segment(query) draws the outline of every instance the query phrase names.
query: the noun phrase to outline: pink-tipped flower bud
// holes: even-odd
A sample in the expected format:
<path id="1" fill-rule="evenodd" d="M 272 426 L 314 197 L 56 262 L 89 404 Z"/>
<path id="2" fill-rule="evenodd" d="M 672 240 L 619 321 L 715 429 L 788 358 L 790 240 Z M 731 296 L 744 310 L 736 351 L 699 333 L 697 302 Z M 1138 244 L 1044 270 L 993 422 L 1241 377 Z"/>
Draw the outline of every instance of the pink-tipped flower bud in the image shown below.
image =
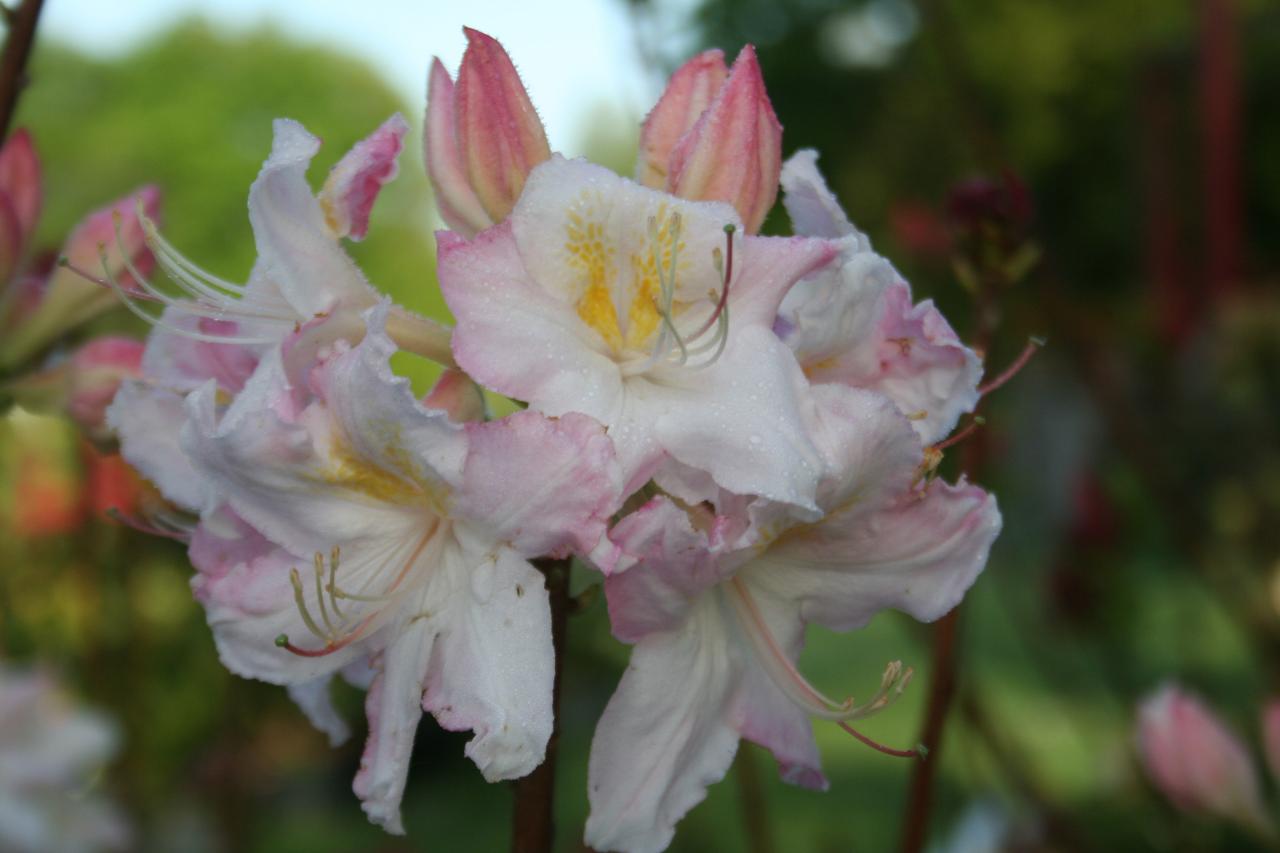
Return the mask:
<path id="1" fill-rule="evenodd" d="M 0 367 L 13 367 L 43 350 L 66 332 L 119 304 L 118 295 L 105 283 L 108 279 L 127 292 L 139 289 L 134 275 L 148 276 L 154 268 L 154 258 L 147 246 L 144 220 L 154 220 L 159 211 L 160 193 L 155 186 L 147 186 L 89 215 L 69 235 L 62 252 L 63 265 L 54 270 L 37 306 L 29 314 L 24 323 L 0 340 Z M 85 276 L 97 278 L 101 283 L 96 283 Z"/>
<path id="2" fill-rule="evenodd" d="M 456 369 L 446 369 L 423 401 L 427 407 L 445 411 L 451 420 L 457 423 L 485 420 L 486 404 L 480 387 L 464 372 Z"/>
<path id="3" fill-rule="evenodd" d="M 463 28 L 469 43 L 462 60 L 453 94 L 453 114 L 456 149 L 467 183 L 490 223 L 502 222 L 511 211 L 520 195 L 529 172 L 551 156 L 543 126 L 508 55 L 496 40 L 473 29 Z M 433 129 L 427 133 L 429 147 L 437 132 Z M 447 146 L 441 159 L 448 161 Z"/>
<path id="4" fill-rule="evenodd" d="M 382 187 L 396 176 L 398 169 L 398 159 L 408 127 L 403 117 L 397 112 L 369 136 L 356 144 L 332 169 L 319 195 L 319 200 L 328 226 L 335 236 L 360 241 L 366 236 L 372 208 Z"/>
<path id="5" fill-rule="evenodd" d="M 1178 808 L 1231 820 L 1255 831 L 1270 834 L 1273 828 L 1263 808 L 1254 767 L 1243 745 L 1198 698 L 1173 685 L 1166 685 L 1139 706 L 1136 737 L 1139 755 L 1151 782 Z"/>
<path id="6" fill-rule="evenodd" d="M 4 387 L 5 392 L 26 409 L 34 412 L 67 415 L 81 428 L 86 436 L 99 445 L 111 444 L 111 434 L 105 425 L 105 413 L 123 380 L 140 376 L 144 344 L 137 340 L 121 337 L 101 337 L 88 342 L 70 356 L 40 370 L 29 373 L 7 383 Z"/>
<path id="7" fill-rule="evenodd" d="M 88 436 L 97 443 L 106 443 L 111 437 L 105 423 L 105 413 L 123 380 L 140 376 L 144 345 L 141 341 L 122 337 L 101 337 L 88 342 L 73 354 L 69 361 L 68 384 L 66 404 L 66 412 Z"/>
<path id="8" fill-rule="evenodd" d="M 34 232 L 42 206 L 43 196 L 40 166 L 30 135 L 25 129 L 19 129 L 0 148 L 0 195 L 8 212 L 13 216 L 22 244 L 27 243 Z"/>
<path id="9" fill-rule="evenodd" d="M 12 280 L 21 267 L 39 216 L 42 200 L 42 189 L 39 163 L 28 133 L 24 130 L 18 130 L 0 148 L 0 304 L 9 300 L 6 285 L 13 287 Z M 1 307 L 0 313 L 6 313 Z"/>
<path id="10" fill-rule="evenodd" d="M 733 204 L 741 216 L 748 234 L 757 232 L 776 198 L 781 168 L 781 128 L 768 97 L 754 48 L 749 44 L 742 50 L 716 96 L 694 125 L 678 142 L 672 152 L 669 165 L 668 190 L 686 199 L 726 201 Z"/>
<path id="11" fill-rule="evenodd" d="M 721 88 L 728 74 L 722 50 L 712 49 L 703 52 L 689 60 L 672 75 L 664 92 L 643 123 L 640 138 L 640 148 L 636 169 L 636 180 L 654 189 L 667 189 L 671 155 L 680 139 L 696 124 Z"/>
<path id="12" fill-rule="evenodd" d="M 428 86 L 428 98 L 423 136 L 424 160 L 433 189 L 437 206 L 444 221 L 453 230 L 470 238 L 493 223 L 471 186 L 462 154 L 458 146 L 455 86 L 443 64 L 436 58 L 432 64 Z"/>

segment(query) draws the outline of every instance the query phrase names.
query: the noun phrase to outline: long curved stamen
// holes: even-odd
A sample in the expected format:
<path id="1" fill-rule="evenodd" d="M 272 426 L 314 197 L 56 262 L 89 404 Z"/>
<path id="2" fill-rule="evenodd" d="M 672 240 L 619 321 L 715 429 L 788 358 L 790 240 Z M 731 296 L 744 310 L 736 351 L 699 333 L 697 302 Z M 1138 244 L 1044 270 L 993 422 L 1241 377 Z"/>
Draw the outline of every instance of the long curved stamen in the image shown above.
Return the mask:
<path id="1" fill-rule="evenodd" d="M 722 275 L 722 284 L 718 300 L 712 313 L 698 330 L 689 336 L 689 340 L 696 340 L 708 331 L 718 320 L 722 313 L 726 311 L 733 270 L 733 237 L 736 231 L 736 226 L 730 222 L 724 226 L 724 232 L 726 236 L 726 249 L 724 255 Z M 713 256 L 713 262 L 719 272 L 721 267 L 719 253 Z"/>
<path id="2" fill-rule="evenodd" d="M 1001 387 L 1021 371 L 1038 349 L 1044 346 L 1047 342 L 1042 338 L 1033 336 L 1016 359 L 994 379 L 978 388 L 977 392 L 980 396 L 984 396 Z"/>
<path id="3" fill-rule="evenodd" d="M 194 522 L 185 522 L 161 512 L 147 513 L 137 515 L 125 512 L 118 507 L 108 507 L 105 514 L 116 522 L 141 532 L 189 544 L 194 528 Z"/>
<path id="4" fill-rule="evenodd" d="M 221 293 L 204 285 L 196 279 L 179 271 L 177 275 L 171 275 L 172 279 L 191 299 L 177 299 L 165 294 L 148 281 L 135 264 L 124 242 L 122 230 L 122 218 L 117 211 L 112 217 L 117 247 L 124 267 L 143 290 L 164 303 L 192 313 L 205 312 L 205 316 L 222 319 L 228 314 L 241 318 L 293 322 L 297 317 L 292 310 L 278 310 L 239 298 L 231 294 Z"/>
<path id="5" fill-rule="evenodd" d="M 429 526 L 400 568 L 396 576 L 381 593 L 371 594 L 366 591 L 350 592 L 339 587 L 337 581 L 341 549 L 336 545 L 328 556 L 328 580 L 325 582 L 325 556 L 320 552 L 314 553 L 315 593 L 320 617 L 319 622 L 312 613 L 301 577 L 296 567 L 290 569 L 290 582 L 294 592 L 295 604 L 305 627 L 325 644 L 320 649 L 307 649 L 292 643 L 286 633 L 275 637 L 275 645 L 293 654 L 306 657 L 321 657 L 341 650 L 362 637 L 384 609 L 380 609 L 366 615 L 353 627 L 348 628 L 349 618 L 342 612 L 339 602 L 344 601 L 371 604 L 387 604 L 395 600 L 405 580 L 417 564 L 423 551 L 432 539 L 439 525 L 438 521 Z M 331 620 L 328 612 L 331 607 L 337 622 Z"/>
<path id="6" fill-rule="evenodd" d="M 724 585 L 728 598 L 757 653 L 757 658 L 776 685 L 794 702 L 813 716 L 836 722 L 841 722 L 863 718 L 882 710 L 898 698 L 909 682 L 913 672 L 896 660 L 888 664 L 883 675 L 880 688 L 870 701 L 858 705 L 851 696 L 840 702 L 836 702 L 814 687 L 796 668 L 770 631 L 757 605 L 746 586 L 737 578 L 733 578 Z"/>
<path id="7" fill-rule="evenodd" d="M 99 246 L 99 255 L 103 268 L 106 283 L 115 293 L 125 308 L 150 325 L 178 335 L 203 342 L 223 344 L 264 344 L 271 343 L 272 339 L 211 334 L 182 328 L 153 315 L 142 309 L 135 301 L 139 298 L 148 298 L 140 294 L 134 295 L 119 282 L 111 271 L 110 262 L 105 246 Z M 68 262 L 63 266 L 95 283 L 103 283 L 100 279 L 86 275 Z M 215 315 L 201 313 L 183 306 L 182 309 L 194 316 L 205 316 L 218 319 Z M 158 301 L 169 302 L 168 297 Z"/>

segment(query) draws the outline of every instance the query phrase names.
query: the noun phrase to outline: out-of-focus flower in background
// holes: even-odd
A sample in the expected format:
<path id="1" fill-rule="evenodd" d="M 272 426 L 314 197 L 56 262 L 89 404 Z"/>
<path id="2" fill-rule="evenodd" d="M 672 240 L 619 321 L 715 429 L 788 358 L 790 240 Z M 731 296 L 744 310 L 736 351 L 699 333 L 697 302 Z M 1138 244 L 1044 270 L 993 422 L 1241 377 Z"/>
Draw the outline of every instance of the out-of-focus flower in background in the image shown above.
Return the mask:
<path id="1" fill-rule="evenodd" d="M 1136 734 L 1139 756 L 1150 780 L 1165 797 L 1178 808 L 1228 820 L 1267 837 L 1275 837 L 1275 824 L 1264 808 L 1255 767 L 1243 743 L 1198 698 L 1175 685 L 1168 684 L 1140 704 Z"/>
<path id="2" fill-rule="evenodd" d="M 25 671 L 0 662 L 0 849 L 17 853 L 58 853 L 65 851 L 124 850 L 130 843 L 130 832 L 124 817 L 96 788 L 95 779 L 119 746 L 115 725 L 98 713 L 76 706 L 50 673 L 41 670 Z"/>

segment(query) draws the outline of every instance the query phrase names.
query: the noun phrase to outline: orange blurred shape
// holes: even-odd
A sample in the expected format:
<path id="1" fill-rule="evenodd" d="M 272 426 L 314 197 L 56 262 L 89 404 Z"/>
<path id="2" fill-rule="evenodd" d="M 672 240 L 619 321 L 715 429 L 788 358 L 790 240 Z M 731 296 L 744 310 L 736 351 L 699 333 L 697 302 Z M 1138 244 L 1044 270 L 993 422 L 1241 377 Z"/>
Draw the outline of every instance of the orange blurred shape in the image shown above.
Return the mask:
<path id="1" fill-rule="evenodd" d="M 86 478 L 84 500 L 86 508 L 95 517 L 101 517 L 113 509 L 125 515 L 132 515 L 136 512 L 144 484 L 135 472 L 118 453 L 104 454 L 87 446 L 84 451 Z"/>
<path id="2" fill-rule="evenodd" d="M 33 539 L 68 533 L 78 529 L 84 518 L 84 505 L 80 498 L 78 484 L 70 472 L 50 458 L 39 455 L 33 455 L 22 459 L 19 464 L 14 489 L 13 529 L 18 538 Z"/>

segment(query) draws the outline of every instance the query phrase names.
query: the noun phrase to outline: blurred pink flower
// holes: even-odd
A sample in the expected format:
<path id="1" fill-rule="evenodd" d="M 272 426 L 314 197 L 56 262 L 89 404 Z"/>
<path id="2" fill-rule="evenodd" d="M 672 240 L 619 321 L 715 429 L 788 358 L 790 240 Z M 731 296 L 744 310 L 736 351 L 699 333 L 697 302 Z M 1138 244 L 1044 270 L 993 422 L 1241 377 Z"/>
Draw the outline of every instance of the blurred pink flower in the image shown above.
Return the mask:
<path id="1" fill-rule="evenodd" d="M 1255 768 L 1243 744 L 1199 699 L 1173 684 L 1166 684 L 1139 705 L 1136 736 L 1139 756 L 1151 782 L 1178 808 L 1224 818 L 1268 835 L 1274 833 L 1274 825 L 1263 807 Z"/>

